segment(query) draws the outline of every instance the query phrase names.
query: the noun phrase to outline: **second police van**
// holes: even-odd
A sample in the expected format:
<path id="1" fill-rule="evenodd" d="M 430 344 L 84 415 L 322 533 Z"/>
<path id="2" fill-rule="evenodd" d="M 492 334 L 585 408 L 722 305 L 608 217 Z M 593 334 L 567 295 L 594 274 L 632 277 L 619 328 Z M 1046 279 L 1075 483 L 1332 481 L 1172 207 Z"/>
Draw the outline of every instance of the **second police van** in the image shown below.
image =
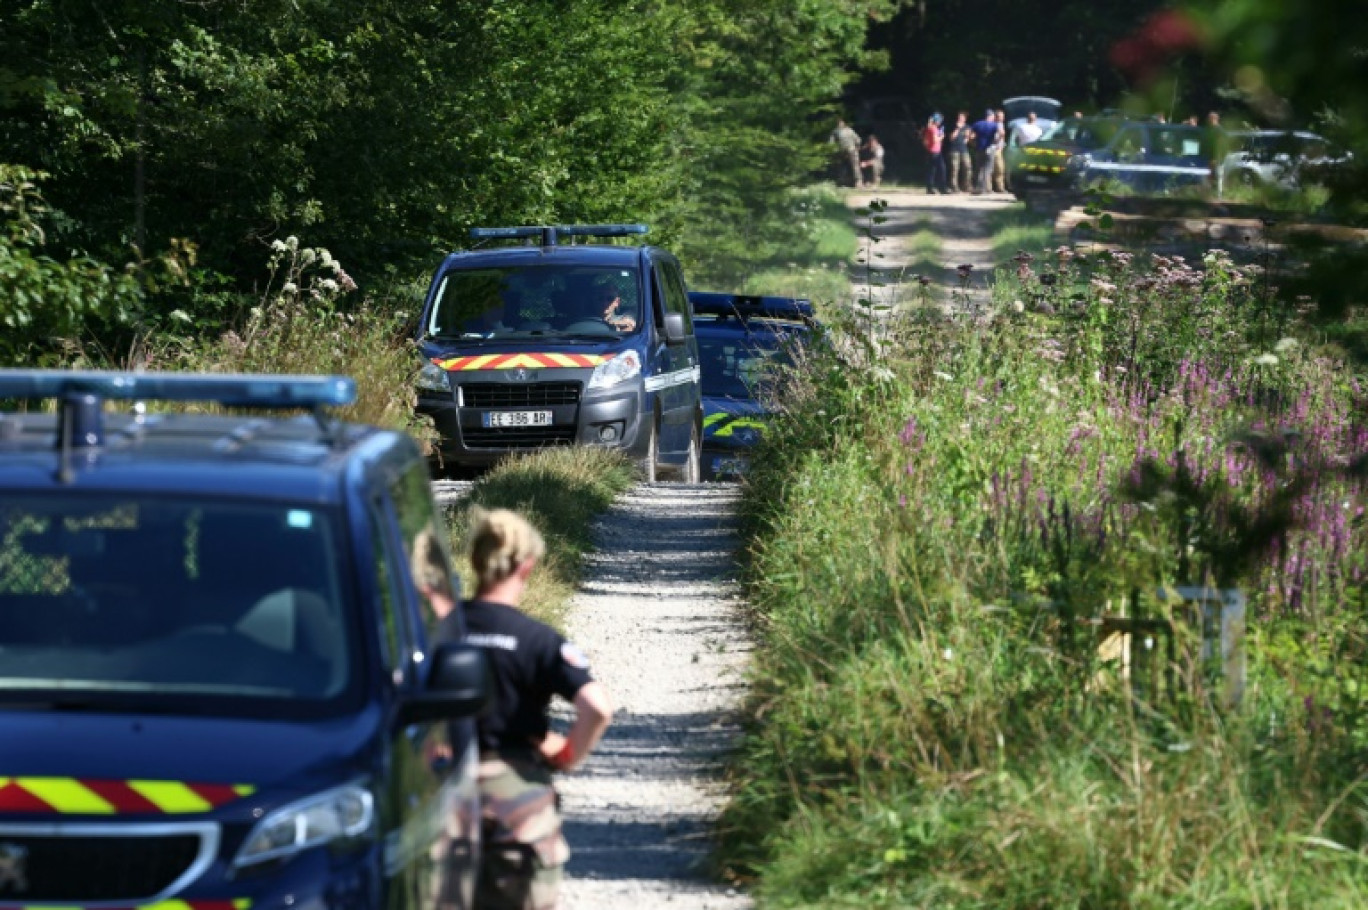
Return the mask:
<path id="1" fill-rule="evenodd" d="M 418 413 L 430 416 L 439 434 L 439 466 L 458 469 L 488 466 L 507 454 L 548 446 L 580 444 L 619 448 L 638 461 L 648 482 L 663 478 L 698 482 L 703 422 L 699 359 L 687 289 L 676 257 L 650 245 L 561 242 L 568 239 L 636 237 L 648 231 L 644 224 L 476 228 L 470 233 L 478 241 L 516 241 L 505 245 L 451 253 L 436 271 L 423 308 L 415 340 L 424 361 L 418 379 Z"/>

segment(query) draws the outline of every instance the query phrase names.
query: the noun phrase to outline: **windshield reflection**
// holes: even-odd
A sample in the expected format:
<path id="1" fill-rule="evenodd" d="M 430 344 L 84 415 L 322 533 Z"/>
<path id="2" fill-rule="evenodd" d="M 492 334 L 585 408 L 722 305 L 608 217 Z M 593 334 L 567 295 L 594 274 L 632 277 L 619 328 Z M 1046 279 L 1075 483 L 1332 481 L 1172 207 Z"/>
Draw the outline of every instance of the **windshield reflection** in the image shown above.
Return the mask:
<path id="1" fill-rule="evenodd" d="M 442 276 L 425 334 L 433 338 L 484 340 L 527 338 L 614 338 L 637 331 L 642 323 L 641 295 L 636 270 L 606 267 L 549 265 L 453 270 Z"/>

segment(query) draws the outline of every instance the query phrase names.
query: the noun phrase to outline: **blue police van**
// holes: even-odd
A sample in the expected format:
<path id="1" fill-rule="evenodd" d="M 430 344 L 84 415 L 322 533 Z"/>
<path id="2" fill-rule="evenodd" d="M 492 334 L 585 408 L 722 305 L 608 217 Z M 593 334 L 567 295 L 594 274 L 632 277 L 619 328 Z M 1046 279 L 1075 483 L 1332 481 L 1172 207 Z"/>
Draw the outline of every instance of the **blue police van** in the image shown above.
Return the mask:
<path id="1" fill-rule="evenodd" d="M 354 400 L 354 383 L 345 377 L 227 376 L 0 370 L 0 403 L 56 400 L 57 413 L 0 411 L 0 906 L 201 910 L 471 907 L 479 849 L 478 762 L 472 719 L 488 697 L 487 669 L 478 647 L 430 641 L 427 630 L 455 606 L 458 594 L 424 458 L 407 435 L 336 421 L 325 410 Z M 282 409 L 312 412 L 293 417 L 271 413 Z M 176 414 L 157 402 L 183 402 Z"/>
<path id="2" fill-rule="evenodd" d="M 475 228 L 470 232 L 477 242 L 514 242 L 450 254 L 437 269 L 423 307 L 414 340 L 423 360 L 417 380 L 417 412 L 430 417 L 438 433 L 440 466 L 459 469 L 484 467 L 511 453 L 558 445 L 592 445 L 621 449 L 641 464 L 646 480 L 673 479 L 694 483 L 699 479 L 702 426 L 699 360 L 687 288 L 677 258 L 650 245 L 572 242 L 576 239 L 632 238 L 646 233 L 646 226 L 633 224 Z"/>
<path id="3" fill-rule="evenodd" d="M 720 292 L 697 291 L 689 293 L 700 351 L 704 408 L 703 477 L 708 480 L 726 480 L 740 478 L 749 470 L 752 453 L 762 438 L 775 396 L 773 382 L 781 369 L 792 365 L 800 347 L 808 344 L 817 325 L 811 301 L 803 298 L 745 295 Z"/>

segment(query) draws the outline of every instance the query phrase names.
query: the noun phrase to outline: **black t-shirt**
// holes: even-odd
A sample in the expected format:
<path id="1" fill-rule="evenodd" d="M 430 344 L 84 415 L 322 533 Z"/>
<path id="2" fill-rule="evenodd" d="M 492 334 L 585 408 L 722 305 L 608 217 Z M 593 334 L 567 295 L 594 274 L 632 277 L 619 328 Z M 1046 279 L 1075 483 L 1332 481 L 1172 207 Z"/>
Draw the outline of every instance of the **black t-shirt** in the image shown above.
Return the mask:
<path id="1" fill-rule="evenodd" d="M 571 701 L 582 687 L 592 680 L 585 654 L 550 627 L 505 604 L 480 600 L 468 601 L 463 608 L 465 627 L 464 641 L 482 648 L 491 666 L 494 679 L 494 702 L 477 723 L 482 751 L 521 750 L 537 745 L 549 731 L 548 706 L 554 694 Z M 439 640 L 454 640 L 459 637 L 455 612 L 442 622 L 438 635 Z"/>

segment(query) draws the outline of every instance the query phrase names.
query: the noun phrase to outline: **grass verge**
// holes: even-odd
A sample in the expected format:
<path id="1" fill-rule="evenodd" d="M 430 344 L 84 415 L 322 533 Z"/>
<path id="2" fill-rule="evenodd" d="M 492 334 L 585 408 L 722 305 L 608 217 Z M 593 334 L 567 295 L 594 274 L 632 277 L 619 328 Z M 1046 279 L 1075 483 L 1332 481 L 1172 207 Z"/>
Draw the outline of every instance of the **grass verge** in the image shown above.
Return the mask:
<path id="1" fill-rule="evenodd" d="M 466 543 L 475 509 L 509 508 L 522 513 L 542 532 L 547 544 L 547 555 L 532 575 L 522 608 L 537 618 L 560 628 L 579 578 L 583 556 L 592 548 L 591 524 L 635 479 L 633 464 L 616 451 L 584 447 L 567 447 L 546 450 L 504 461 L 476 481 L 468 498 L 446 512 L 454 555 L 461 573 L 464 593 L 468 596 L 476 590 L 468 561 Z"/>
<path id="2" fill-rule="evenodd" d="M 1054 215 L 1030 211 L 1023 203 L 1019 202 L 989 213 L 988 217 L 994 261 L 1000 262 L 1009 259 L 1019 251 L 1025 251 L 1037 257 L 1045 250 L 1054 246 Z"/>
<path id="3" fill-rule="evenodd" d="M 1047 258 L 999 283 L 997 308 L 971 319 L 907 320 L 881 352 L 862 355 L 858 336 L 819 352 L 781 397 L 786 409 L 764 438 L 742 504 L 749 549 L 747 580 L 757 633 L 746 734 L 731 767 L 731 798 L 722 818 L 722 863 L 768 907 L 1106 908 L 1356 907 L 1368 900 L 1368 795 L 1364 757 L 1368 752 L 1368 536 L 1357 516 L 1368 512 L 1368 480 L 1356 468 L 1368 448 L 1364 393 L 1351 366 L 1265 315 L 1256 275 L 1213 253 L 1199 266 L 1112 254 Z M 1165 585 L 1240 588 L 1248 598 L 1247 685 L 1240 705 L 1227 706 L 1183 615 L 1154 596 Z M 1142 611 L 1176 642 L 1172 663 L 1123 663 L 1096 629 L 1101 618 L 1133 618 Z"/>

